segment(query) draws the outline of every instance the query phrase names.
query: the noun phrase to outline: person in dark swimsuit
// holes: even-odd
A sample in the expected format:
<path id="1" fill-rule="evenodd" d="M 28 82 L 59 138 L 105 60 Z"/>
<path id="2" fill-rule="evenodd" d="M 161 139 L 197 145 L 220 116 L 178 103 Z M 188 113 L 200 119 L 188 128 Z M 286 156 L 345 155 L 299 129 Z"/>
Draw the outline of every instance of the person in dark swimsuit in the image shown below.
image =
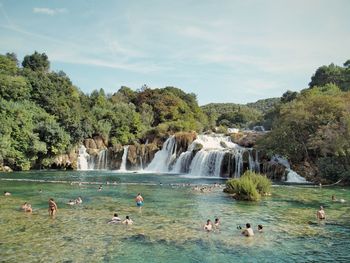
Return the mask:
<path id="1" fill-rule="evenodd" d="M 49 210 L 49 214 L 50 216 L 54 216 L 56 213 L 58 209 L 57 205 L 54 200 L 53 198 L 50 198 L 48 203 L 49 207 L 48 212 Z"/>

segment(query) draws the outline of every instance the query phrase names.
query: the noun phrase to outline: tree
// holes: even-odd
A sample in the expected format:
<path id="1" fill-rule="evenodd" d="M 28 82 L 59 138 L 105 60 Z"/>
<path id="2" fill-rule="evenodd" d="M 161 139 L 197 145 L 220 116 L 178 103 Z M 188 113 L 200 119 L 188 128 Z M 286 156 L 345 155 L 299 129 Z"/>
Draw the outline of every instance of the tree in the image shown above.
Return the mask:
<path id="1" fill-rule="evenodd" d="M 36 51 L 31 55 L 28 55 L 24 57 L 24 59 L 22 63 L 22 65 L 24 68 L 28 68 L 34 71 L 40 71 L 47 72 L 49 71 L 50 63 L 46 54 L 44 53 L 41 54 Z"/>

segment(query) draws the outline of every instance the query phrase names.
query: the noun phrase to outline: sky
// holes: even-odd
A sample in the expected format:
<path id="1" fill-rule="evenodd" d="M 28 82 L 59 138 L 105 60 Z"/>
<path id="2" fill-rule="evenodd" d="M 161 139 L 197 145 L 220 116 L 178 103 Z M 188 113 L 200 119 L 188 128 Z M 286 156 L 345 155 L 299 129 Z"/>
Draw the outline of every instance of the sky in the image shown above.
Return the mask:
<path id="1" fill-rule="evenodd" d="M 188 93 L 195 93 L 200 105 L 216 102 L 246 103 L 272 97 L 280 97 L 287 90 L 297 91 L 306 88 L 312 76 L 318 67 L 332 63 L 341 65 L 350 58 L 350 1 L 346 0 L 242 0 L 238 1 L 234 0 L 134 0 L 130 1 L 106 0 L 0 0 L 0 53 L 15 52 L 19 60 L 35 51 L 47 54 L 51 63 L 51 69 L 55 71 L 63 70 L 77 87 L 86 93 L 102 88 L 108 93 L 115 93 L 122 85 L 137 90 L 145 84 L 152 88 L 162 88 L 168 86 L 178 87 Z"/>

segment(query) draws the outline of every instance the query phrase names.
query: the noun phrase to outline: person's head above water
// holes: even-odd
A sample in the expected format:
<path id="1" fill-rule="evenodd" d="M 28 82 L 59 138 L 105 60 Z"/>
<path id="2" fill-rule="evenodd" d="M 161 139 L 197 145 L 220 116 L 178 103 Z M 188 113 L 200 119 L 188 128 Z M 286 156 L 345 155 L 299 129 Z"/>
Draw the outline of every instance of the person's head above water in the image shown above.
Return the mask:
<path id="1" fill-rule="evenodd" d="M 246 226 L 246 228 L 250 228 L 251 227 L 250 223 L 247 223 Z"/>
<path id="2" fill-rule="evenodd" d="M 262 230 L 263 228 L 263 227 L 260 223 L 258 226 L 258 230 Z"/>
<path id="3" fill-rule="evenodd" d="M 114 217 L 118 217 L 118 214 L 116 213 L 114 213 Z"/>

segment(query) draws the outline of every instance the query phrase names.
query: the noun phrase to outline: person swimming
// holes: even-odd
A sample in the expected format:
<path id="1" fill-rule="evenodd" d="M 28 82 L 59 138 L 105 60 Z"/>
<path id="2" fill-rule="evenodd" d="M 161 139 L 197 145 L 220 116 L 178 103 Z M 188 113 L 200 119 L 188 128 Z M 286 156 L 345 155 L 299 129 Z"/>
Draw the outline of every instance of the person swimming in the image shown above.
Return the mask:
<path id="1" fill-rule="evenodd" d="M 68 200 L 70 201 L 66 203 L 69 205 L 75 205 L 76 203 L 76 202 L 72 200 Z"/>
<path id="2" fill-rule="evenodd" d="M 252 228 L 251 227 L 250 223 L 247 223 L 246 225 L 246 229 L 242 231 L 242 235 L 247 236 L 247 237 L 254 236 L 254 233 Z"/>
<path id="3" fill-rule="evenodd" d="M 143 206 L 144 200 L 142 196 L 141 197 L 141 193 L 138 193 L 138 194 L 135 199 L 136 205 L 141 208 Z"/>
<path id="4" fill-rule="evenodd" d="M 119 218 L 117 213 L 114 213 L 114 215 L 110 221 L 109 220 L 108 224 L 115 223 L 120 223 L 121 221 L 121 219 Z"/>
<path id="5" fill-rule="evenodd" d="M 12 194 L 10 192 L 6 191 L 4 191 L 4 196 L 10 196 Z"/>
<path id="6" fill-rule="evenodd" d="M 263 227 L 260 223 L 258 226 L 258 232 L 261 233 L 263 232 Z"/>
<path id="7" fill-rule="evenodd" d="M 209 232 L 211 231 L 213 227 L 212 223 L 210 219 L 209 218 L 203 228 L 205 230 Z"/>
<path id="8" fill-rule="evenodd" d="M 219 218 L 215 218 L 214 224 L 215 228 L 219 228 L 220 222 Z"/>
<path id="9" fill-rule="evenodd" d="M 82 202 L 82 199 L 80 195 L 76 200 L 75 198 L 75 204 L 82 204 L 83 200 Z"/>
<path id="10" fill-rule="evenodd" d="M 133 222 L 128 215 L 127 217 L 126 215 L 126 219 L 121 223 L 128 225 L 134 224 L 133 223 Z"/>
<path id="11" fill-rule="evenodd" d="M 31 204 L 30 204 L 26 202 L 21 206 L 21 209 L 25 212 L 32 212 L 32 209 Z"/>

